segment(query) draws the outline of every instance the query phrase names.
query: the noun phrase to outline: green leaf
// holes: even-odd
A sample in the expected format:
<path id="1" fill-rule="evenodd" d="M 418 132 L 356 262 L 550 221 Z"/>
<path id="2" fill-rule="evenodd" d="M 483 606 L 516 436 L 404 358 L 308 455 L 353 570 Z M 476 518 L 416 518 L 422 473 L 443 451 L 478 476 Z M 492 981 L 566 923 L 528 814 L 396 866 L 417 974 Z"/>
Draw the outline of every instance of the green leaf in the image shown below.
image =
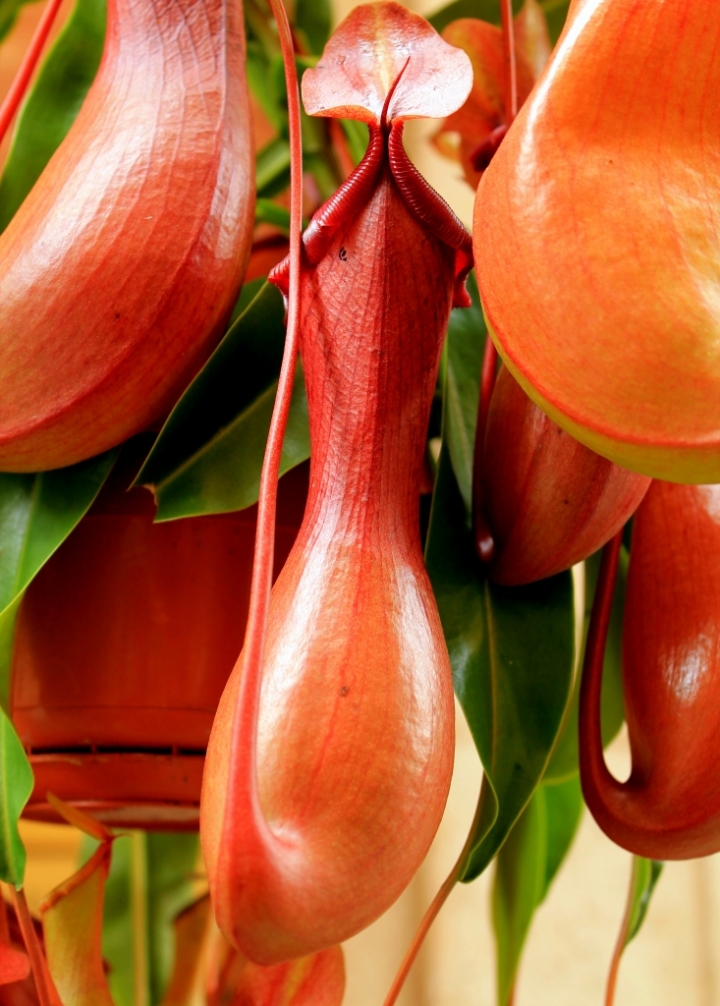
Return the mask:
<path id="1" fill-rule="evenodd" d="M 452 311 L 448 330 L 446 347 L 444 398 L 444 432 L 458 485 L 463 499 L 468 521 L 470 517 L 472 486 L 473 455 L 478 406 L 480 377 L 487 334 L 487 330 L 480 302 L 474 271 L 468 279 L 468 290 L 472 299 L 472 307 L 467 309 L 456 309 Z"/>
<path id="2" fill-rule="evenodd" d="M 443 7 L 427 18 L 437 31 L 441 32 L 451 22 L 461 18 L 474 18 L 500 25 L 501 17 L 500 0 L 455 0 L 455 2 Z M 513 11 L 516 15 L 521 9 L 524 0 L 513 0 Z"/>
<path id="3" fill-rule="evenodd" d="M 136 480 L 150 486 L 158 499 L 158 521 L 194 515 L 239 510 L 257 502 L 260 474 L 285 338 L 283 298 L 274 287 L 266 283 L 230 329 L 219 347 L 176 405 Z M 308 458 L 310 451 L 306 398 L 302 371 L 298 366 L 281 461 L 281 474 Z"/>
<path id="4" fill-rule="evenodd" d="M 9 719 L 0 708 L 0 813 L 2 828 L 2 841 L 0 845 L 0 880 L 17 887 L 22 886 L 26 859 L 26 852 L 18 831 L 17 822 L 33 790 L 33 774 L 21 743 Z"/>
<path id="5" fill-rule="evenodd" d="M 551 42 L 556 43 L 563 29 L 567 16 L 570 0 L 539 0 L 541 6 L 545 15 Z"/>
<path id="6" fill-rule="evenodd" d="M 511 588 L 498 587 L 485 580 L 474 550 L 472 536 L 465 520 L 465 509 L 445 445 L 441 451 L 426 550 L 426 562 L 435 593 L 452 665 L 455 687 L 485 769 L 476 844 L 462 879 L 471 881 L 486 868 L 506 838 L 543 775 L 566 709 L 571 686 L 574 657 L 574 617 L 572 579 L 568 572 L 530 586 Z"/>
<path id="7" fill-rule="evenodd" d="M 497 985 L 499 1006 L 506 1006 L 512 993 L 523 948 L 535 910 L 546 896 L 548 889 L 569 849 L 580 819 L 583 803 L 578 779 L 574 778 L 564 784 L 539 786 L 498 854 L 492 894 L 492 911 L 497 950 Z"/>
<path id="8" fill-rule="evenodd" d="M 144 919 L 144 942 L 142 948 L 147 984 L 145 995 L 148 1002 L 157 1005 L 162 999 L 173 968 L 175 953 L 174 918 L 195 898 L 193 876 L 197 865 L 199 849 L 198 836 L 192 833 L 136 833 L 115 839 L 112 864 L 107 883 L 103 921 L 103 957 L 110 966 L 109 983 L 116 1006 L 136 1006 L 136 987 L 137 918 Z M 93 842 L 85 842 L 84 855 L 97 846 Z M 132 860 L 139 855 L 144 859 L 139 868 Z M 141 905 L 133 903 L 136 897 L 142 897 Z"/>
<path id="9" fill-rule="evenodd" d="M 150 994 L 152 1003 L 161 1002 L 171 977 L 175 956 L 175 936 L 174 921 L 178 914 L 193 902 L 195 896 L 193 880 L 193 874 L 197 867 L 199 854 L 199 839 L 196 833 L 148 833 L 146 837 L 148 892 L 148 915 Z"/>
<path id="10" fill-rule="evenodd" d="M 520 957 L 535 909 L 542 897 L 546 877 L 547 841 L 546 806 L 542 786 L 536 793 L 513 828 L 498 856 L 492 892 L 492 918 L 496 942 L 497 964 L 497 999 L 499 1006 L 506 1006 L 511 996 Z"/>
<path id="11" fill-rule="evenodd" d="M 544 888 L 541 900 L 544 899 L 556 875 L 570 848 L 581 818 L 584 804 L 579 776 L 575 775 L 568 780 L 558 783 L 544 781 L 540 788 L 544 795 L 546 806 L 547 841 L 546 846 L 546 871 Z"/>
<path id="12" fill-rule="evenodd" d="M 347 140 L 351 157 L 356 165 L 360 163 L 367 149 L 368 141 L 368 130 L 366 125 L 355 120 L 342 119 L 337 121 L 339 121 Z"/>
<path id="13" fill-rule="evenodd" d="M 255 211 L 255 223 L 265 223 L 270 224 L 289 234 L 290 226 L 290 218 L 289 211 L 268 199 L 261 198 L 256 200 Z"/>
<path id="14" fill-rule="evenodd" d="M 295 24 L 304 32 L 313 53 L 321 54 L 329 37 L 331 28 L 331 9 L 329 0 L 297 0 L 295 12 Z"/>
<path id="15" fill-rule="evenodd" d="M 565 715 L 573 680 L 575 623 L 572 578 L 570 571 L 529 586 L 504 588 L 488 582 L 476 557 L 470 523 L 473 452 L 482 359 L 487 336 L 474 279 L 469 286 L 474 305 L 469 310 L 452 313 L 444 357 L 442 444 L 426 548 L 426 560 L 450 654 L 456 692 L 462 705 L 485 770 L 474 848 L 462 879 L 471 880 L 484 870 L 502 845 L 542 777 Z"/>
<path id="16" fill-rule="evenodd" d="M 156 489 L 158 505 L 156 520 L 163 521 L 189 516 L 241 510 L 257 502 L 261 469 L 277 387 L 275 383 L 229 425 L 181 468 Z M 310 456 L 307 404 L 303 374 L 298 363 L 284 441 L 279 474 L 283 474 Z"/>
<path id="17" fill-rule="evenodd" d="M 256 185 L 258 197 L 270 198 L 287 188 L 289 184 L 290 158 L 290 151 L 289 142 L 281 136 L 270 142 L 257 153 L 256 164 Z"/>
<path id="18" fill-rule="evenodd" d="M 103 49 L 105 33 L 105 0 L 77 0 L 76 6 L 49 53 L 19 116 L 11 148 L 0 183 L 0 230 L 4 230 L 74 121 L 98 69 Z"/>
<path id="19" fill-rule="evenodd" d="M 500 0 L 454 0 L 456 1 L 442 8 L 428 18 L 435 29 L 440 32 L 452 21 L 462 18 L 474 18 L 500 25 L 501 20 L 500 9 Z M 538 0 L 546 16 L 551 42 L 556 42 L 564 25 L 569 5 L 569 0 Z M 513 0 L 513 11 L 516 15 L 522 7 L 524 0 Z"/>
<path id="20" fill-rule="evenodd" d="M 279 131 L 287 129 L 287 117 L 284 105 L 285 97 L 284 91 L 280 94 L 276 93 L 270 75 L 271 60 L 262 45 L 248 36 L 247 51 L 247 72 L 248 84 L 263 112 L 272 125 Z M 272 45 L 276 50 L 278 42 L 275 36 L 272 40 Z"/>
<path id="21" fill-rule="evenodd" d="M 259 282 L 256 294 L 233 323 L 213 354 L 176 404 L 145 461 L 136 482 L 160 488 L 167 478 L 225 429 L 266 390 L 276 381 L 279 373 L 285 341 L 284 308 L 282 296 L 272 284 Z M 245 286 L 240 298 L 241 307 L 245 296 Z"/>
<path id="22" fill-rule="evenodd" d="M 481 669 L 486 721 L 484 742 L 480 749 L 486 774 L 485 796 L 489 804 L 498 803 L 497 818 L 472 855 L 464 879 L 471 880 L 485 869 L 502 844 L 542 777 L 561 725 L 571 689 L 574 659 L 574 620 L 572 576 L 567 572 L 529 586 L 509 588 L 487 583 L 485 587 L 490 644 L 487 664 Z"/>
<path id="23" fill-rule="evenodd" d="M 604 660 L 601 705 L 603 743 L 606 747 L 617 734 L 624 720 L 624 705 L 622 685 L 622 630 L 629 558 L 627 550 L 622 548 L 620 555 L 612 609 Z M 562 730 L 544 778 L 559 781 L 578 773 L 578 708 L 581 674 L 578 673 Z M 600 551 L 586 560 L 585 606 L 583 644 L 579 665 L 581 670 L 585 643 L 599 569 Z"/>
<path id="24" fill-rule="evenodd" d="M 653 892 L 662 872 L 664 863 L 659 861 L 650 860 L 634 855 L 631 882 L 631 889 L 629 906 L 630 910 L 629 923 L 625 943 L 626 947 L 638 933 L 645 919 Z"/>

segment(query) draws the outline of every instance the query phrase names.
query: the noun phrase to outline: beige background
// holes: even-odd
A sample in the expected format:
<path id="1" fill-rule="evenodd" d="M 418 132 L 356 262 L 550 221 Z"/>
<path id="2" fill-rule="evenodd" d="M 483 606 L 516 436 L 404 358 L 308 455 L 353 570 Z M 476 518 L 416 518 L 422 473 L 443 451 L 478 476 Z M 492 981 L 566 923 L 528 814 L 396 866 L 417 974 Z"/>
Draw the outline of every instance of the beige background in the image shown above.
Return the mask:
<path id="1" fill-rule="evenodd" d="M 532 928 L 520 975 L 516 1006 L 598 1006 L 603 1003 L 605 976 L 623 911 L 631 857 L 607 841 L 586 813 L 573 848 Z M 644 928 L 623 959 L 616 1002 L 620 1006 L 720 1006 L 720 956 L 717 937 L 720 920 L 720 857 L 666 866 Z M 472 817 L 480 781 L 480 767 L 464 721 L 459 712 L 456 770 L 446 815 L 428 859 L 408 891 L 382 919 L 347 944 L 348 984 L 345 1006 L 380 1006 L 405 948 L 422 913 L 455 860 Z M 494 950 L 489 915 L 489 874 L 472 885 L 457 888 L 432 929 L 400 1002 L 406 1006 L 491 1006 L 494 1002 Z M 72 871 L 80 836 L 70 828 L 26 824 L 22 827 L 29 851 L 28 892 L 32 906 Z M 412 123 L 408 131 L 411 154 L 434 186 L 442 191 L 467 225 L 471 222 L 472 196 L 455 165 L 434 154 L 425 141 L 434 125 Z M 6 89 L 42 7 L 24 8 L 19 29 L 0 50 L 0 94 Z M 620 777 L 628 766 L 626 738 L 621 736 L 611 750 L 610 763 Z M 338 0 L 335 9 L 344 14 L 353 4 Z M 437 5 L 408 4 L 423 12 Z"/>

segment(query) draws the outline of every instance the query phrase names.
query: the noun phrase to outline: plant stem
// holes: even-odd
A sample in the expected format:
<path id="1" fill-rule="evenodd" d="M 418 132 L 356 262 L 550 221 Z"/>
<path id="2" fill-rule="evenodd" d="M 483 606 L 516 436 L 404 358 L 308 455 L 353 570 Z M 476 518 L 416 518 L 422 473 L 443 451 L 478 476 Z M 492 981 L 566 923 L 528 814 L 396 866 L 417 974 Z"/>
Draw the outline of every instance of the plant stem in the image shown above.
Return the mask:
<path id="1" fill-rule="evenodd" d="M 291 159 L 290 214 L 290 259 L 287 332 L 276 397 L 273 410 L 260 479 L 256 536 L 248 617 L 244 647 L 243 674 L 233 730 L 231 759 L 238 766 L 235 777 L 240 785 L 226 807 L 226 819 L 239 814 L 254 827 L 256 840 L 265 851 L 270 834 L 262 815 L 257 792 L 256 757 L 257 724 L 262 676 L 262 668 L 273 568 L 277 486 L 284 435 L 289 411 L 298 352 L 303 180 L 302 169 L 302 143 L 298 83 L 292 34 L 282 0 L 271 0 L 271 7 L 277 24 L 286 75 Z"/>
<path id="2" fill-rule="evenodd" d="M 133 926 L 133 944 L 134 1006 L 149 1006 L 149 950 L 148 911 L 147 894 L 148 890 L 147 877 L 147 842 L 145 834 L 140 831 L 133 831 L 130 836 L 131 848 L 130 852 L 131 870 L 131 914 Z"/>
<path id="3" fill-rule="evenodd" d="M 455 885 L 462 876 L 474 844 L 476 828 L 480 817 L 482 788 L 473 820 L 463 848 L 453 868 L 428 908 L 415 934 L 398 971 L 383 1006 L 394 1006 L 430 928 Z"/>
<path id="4" fill-rule="evenodd" d="M 607 981 L 605 1001 L 605 1006 L 613 1006 L 615 998 L 615 993 L 621 958 L 627 942 L 632 914 L 634 892 L 636 881 L 637 859 L 633 856 L 628 895 L 624 914 L 617 940 L 615 946 Z"/>
<path id="5" fill-rule="evenodd" d="M 501 0 L 501 16 L 505 69 L 506 76 L 505 81 L 505 124 L 509 127 L 517 115 L 518 107 L 517 77 L 512 0 Z"/>
<path id="6" fill-rule="evenodd" d="M 26 92 L 28 85 L 39 59 L 61 4 L 63 0 L 49 0 L 36 29 L 26 53 L 8 92 L 0 108 L 0 143 L 4 137 Z"/>
<path id="7" fill-rule="evenodd" d="M 61 1006 L 59 997 L 49 972 L 48 966 L 34 926 L 25 895 L 24 889 L 11 888 L 17 917 L 23 939 L 29 958 L 35 984 L 39 1006 Z"/>

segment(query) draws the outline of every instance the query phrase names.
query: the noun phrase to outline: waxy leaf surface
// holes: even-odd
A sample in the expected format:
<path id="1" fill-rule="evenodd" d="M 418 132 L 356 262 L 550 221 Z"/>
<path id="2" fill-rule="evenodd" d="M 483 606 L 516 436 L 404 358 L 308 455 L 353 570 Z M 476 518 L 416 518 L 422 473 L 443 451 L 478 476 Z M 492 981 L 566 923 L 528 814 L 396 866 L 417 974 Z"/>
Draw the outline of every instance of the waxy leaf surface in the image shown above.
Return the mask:
<path id="1" fill-rule="evenodd" d="M 356 7 L 335 32 L 317 66 L 304 74 L 302 84 L 303 102 L 309 115 L 341 117 L 380 124 L 386 100 L 396 84 L 387 111 L 387 121 L 395 121 L 420 117 L 440 118 L 449 114 L 463 103 L 472 85 L 472 71 L 469 61 L 463 52 L 447 44 L 424 19 L 396 3 L 369 3 Z"/>
<path id="2" fill-rule="evenodd" d="M 441 452 L 426 552 L 426 561 L 436 597 L 452 665 L 455 689 L 467 718 L 486 773 L 476 845 L 463 879 L 472 880 L 487 867 L 507 836 L 542 777 L 562 722 L 570 694 L 574 659 L 574 618 L 572 580 L 569 572 L 528 587 L 501 588 L 487 582 L 475 554 L 471 531 L 466 524 L 463 504 L 445 449 Z"/>
<path id="3" fill-rule="evenodd" d="M 479 392 L 479 380 L 487 332 L 478 293 L 474 271 L 469 277 L 467 288 L 472 300 L 471 308 L 453 310 L 448 329 L 444 359 L 444 389 L 443 406 L 446 417 L 444 436 L 454 472 L 463 500 L 468 521 L 471 513 L 473 456 Z"/>
<path id="4" fill-rule="evenodd" d="M 652 895 L 661 875 L 664 865 L 661 861 L 643 859 L 636 856 L 633 863 L 630 917 L 625 947 L 633 940 L 638 933 L 646 917 Z"/>
<path id="5" fill-rule="evenodd" d="M 546 896 L 550 886 L 572 843 L 581 815 L 583 804 L 579 781 L 577 777 L 559 785 L 540 784 L 498 854 L 492 896 L 492 911 L 497 949 L 497 976 L 498 1006 L 506 1006 L 512 992 L 523 947 L 536 909 Z"/>
<path id="6" fill-rule="evenodd" d="M 567 573 L 528 588 L 500 588 L 488 583 L 476 555 L 469 520 L 473 444 L 485 330 L 475 305 L 466 312 L 453 311 L 447 337 L 444 366 L 443 446 L 440 457 L 426 551 L 426 559 L 450 655 L 456 693 L 462 705 L 486 771 L 482 811 L 477 834 L 478 844 L 465 877 L 470 880 L 487 866 L 540 781 L 562 722 L 572 683 L 575 621 L 571 575 Z"/>
<path id="7" fill-rule="evenodd" d="M 26 852 L 18 831 L 18 820 L 33 790 L 33 774 L 21 743 L 6 712 L 0 709 L 0 827 L 1 831 L 0 852 L 0 880 L 17 887 L 22 886 L 26 860 Z"/>
<path id="8" fill-rule="evenodd" d="M 276 288 L 266 283 L 238 316 L 218 348 L 173 409 L 136 481 L 151 487 L 158 501 L 157 520 L 244 509 L 257 501 L 260 473 L 285 337 L 283 300 Z M 299 369 L 284 443 L 281 474 L 308 458 L 310 450 L 304 383 Z"/>

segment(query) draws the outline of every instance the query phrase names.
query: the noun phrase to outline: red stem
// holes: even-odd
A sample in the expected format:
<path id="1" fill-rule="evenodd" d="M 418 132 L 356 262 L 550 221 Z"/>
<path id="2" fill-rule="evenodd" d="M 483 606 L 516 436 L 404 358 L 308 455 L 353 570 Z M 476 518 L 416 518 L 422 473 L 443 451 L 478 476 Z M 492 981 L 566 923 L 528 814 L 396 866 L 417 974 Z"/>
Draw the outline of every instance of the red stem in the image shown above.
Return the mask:
<path id="1" fill-rule="evenodd" d="M 475 843 L 475 835 L 481 812 L 481 800 L 479 799 L 474 817 L 464 846 L 454 866 L 425 913 L 408 949 L 385 1000 L 383 1006 L 394 1006 L 431 926 L 457 882 L 462 876 L 470 854 Z"/>
<path id="2" fill-rule="evenodd" d="M 245 820 L 254 824 L 260 845 L 264 849 L 270 834 L 259 805 L 256 765 L 257 725 L 268 612 L 273 570 L 277 486 L 283 441 L 289 411 L 298 352 L 302 214 L 302 148 L 299 95 L 293 38 L 282 0 L 269 0 L 277 24 L 287 83 L 291 162 L 290 211 L 290 265 L 287 332 L 283 358 L 260 479 L 256 538 L 247 626 L 244 647 L 243 672 L 233 730 L 231 759 L 236 766 L 234 777 L 238 787 L 228 798 L 224 820 L 230 824 L 238 812 L 246 812 Z"/>
<path id="3" fill-rule="evenodd" d="M 581 777 L 584 796 L 591 810 L 597 806 L 604 806 L 613 793 L 622 790 L 622 785 L 611 775 L 604 761 L 601 725 L 601 699 L 603 664 L 606 641 L 611 615 L 615 582 L 623 531 L 621 530 L 603 548 L 601 564 L 587 637 L 580 692 L 579 709 L 579 754 Z"/>
<path id="4" fill-rule="evenodd" d="M 512 0 L 501 0 L 501 16 L 503 43 L 506 76 L 505 83 L 505 124 L 509 127 L 517 116 L 518 108 L 517 76 L 512 5 Z"/>
<path id="5" fill-rule="evenodd" d="M 60 1006 L 60 1000 L 51 978 L 43 951 L 41 946 L 31 917 L 24 890 L 11 887 L 16 914 L 25 946 L 27 951 L 35 983 L 37 995 L 40 1006 Z"/>
<path id="6" fill-rule="evenodd" d="M 49 34 L 61 4 L 63 0 L 49 0 L 35 31 L 32 39 L 10 88 L 0 108 L 0 141 L 1 143 L 17 111 L 18 107 L 24 96 Z"/>
<path id="7" fill-rule="evenodd" d="M 626 945 L 632 915 L 633 899 L 637 865 L 637 861 L 633 856 L 628 895 L 624 914 L 617 940 L 615 946 L 607 981 L 605 1001 L 605 1006 L 613 1006 L 621 958 Z"/>

